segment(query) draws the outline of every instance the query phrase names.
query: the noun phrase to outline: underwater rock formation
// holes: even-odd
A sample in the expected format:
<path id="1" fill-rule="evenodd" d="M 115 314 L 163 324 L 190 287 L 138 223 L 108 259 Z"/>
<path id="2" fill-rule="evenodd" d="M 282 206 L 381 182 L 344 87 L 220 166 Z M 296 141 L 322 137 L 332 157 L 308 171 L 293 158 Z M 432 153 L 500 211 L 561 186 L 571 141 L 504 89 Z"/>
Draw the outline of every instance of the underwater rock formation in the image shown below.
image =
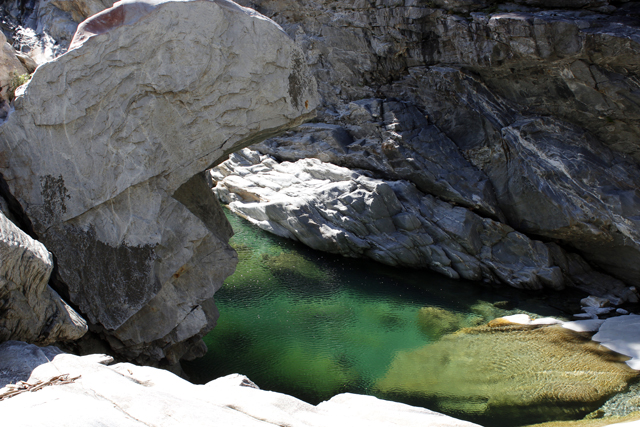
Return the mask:
<path id="1" fill-rule="evenodd" d="M 28 84 L 20 88 L 14 110 L 0 127 L 0 169 L 10 189 L 31 220 L 36 236 L 56 257 L 59 276 L 56 290 L 87 318 L 94 332 L 104 335 L 114 349 L 130 359 L 175 363 L 196 345 L 190 357 L 203 353 L 204 345 L 198 340 L 215 325 L 217 314 L 212 296 L 234 269 L 237 257 L 227 243 L 232 231 L 200 173 L 225 158 L 231 152 L 311 119 L 317 102 L 315 81 L 308 73 L 301 51 L 278 26 L 263 16 L 225 0 L 212 1 L 120 3 L 80 24 L 69 52 L 39 67 Z"/>
<path id="2" fill-rule="evenodd" d="M 475 421 L 481 423 L 490 415 L 493 421 L 513 419 L 517 415 L 531 423 L 574 418 L 597 409 L 607 398 L 625 389 L 630 381 L 639 374 L 624 363 L 627 358 L 611 351 L 590 340 L 589 336 L 576 333 L 561 326 L 517 325 L 507 322 L 497 322 L 492 325 L 465 329 L 419 349 L 398 354 L 385 377 L 376 384 L 377 389 L 387 397 L 394 396 L 419 405 L 425 405 L 454 414 L 458 411 L 470 414 Z"/>
<path id="3" fill-rule="evenodd" d="M 311 405 L 288 395 L 261 390 L 246 377 L 234 374 L 209 382 L 205 385 L 194 385 L 164 370 L 124 363 L 107 366 L 113 361 L 112 357 L 97 354 L 80 357 L 63 353 L 54 347 L 40 348 L 20 342 L 11 341 L 0 345 L 0 396 L 8 391 L 7 384 L 25 380 L 33 385 L 66 375 L 68 382 L 45 385 L 36 393 L 22 393 L 0 402 L 4 420 L 20 420 L 20 426 L 64 425 L 70 427 L 114 426 L 139 427 L 181 427 L 189 425 L 210 426 L 265 427 L 272 426 L 309 427 L 349 427 L 365 425 L 373 427 L 415 427 L 428 425 L 435 427 L 478 427 L 478 425 L 421 408 L 361 395 L 343 393 L 316 406 Z"/>

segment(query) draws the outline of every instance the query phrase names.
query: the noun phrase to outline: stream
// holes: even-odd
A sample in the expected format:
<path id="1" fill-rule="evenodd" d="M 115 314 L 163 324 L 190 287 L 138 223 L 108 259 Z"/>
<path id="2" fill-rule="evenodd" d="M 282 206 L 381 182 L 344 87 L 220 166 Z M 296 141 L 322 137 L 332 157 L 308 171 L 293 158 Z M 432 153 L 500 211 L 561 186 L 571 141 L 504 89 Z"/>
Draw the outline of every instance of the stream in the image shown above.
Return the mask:
<path id="1" fill-rule="evenodd" d="M 314 251 L 301 244 L 269 234 L 227 211 L 227 216 L 236 234 L 230 242 L 240 256 L 237 271 L 216 294 L 216 302 L 221 314 L 217 326 L 204 338 L 209 350 L 205 357 L 182 365 L 194 383 L 203 383 L 234 372 L 246 375 L 262 389 L 288 393 L 314 405 L 341 392 L 368 394 L 395 400 L 404 400 L 381 389 L 379 383 L 399 354 L 422 348 L 459 329 L 483 325 L 497 317 L 524 312 L 534 317 L 552 316 L 565 319 L 567 294 L 544 295 L 478 283 L 452 280 L 431 272 L 388 267 L 371 261 L 352 259 Z M 421 406 L 487 426 L 516 426 L 530 423 L 529 419 L 511 415 L 506 419 L 479 418 L 458 408 L 449 409 L 436 398 Z"/>

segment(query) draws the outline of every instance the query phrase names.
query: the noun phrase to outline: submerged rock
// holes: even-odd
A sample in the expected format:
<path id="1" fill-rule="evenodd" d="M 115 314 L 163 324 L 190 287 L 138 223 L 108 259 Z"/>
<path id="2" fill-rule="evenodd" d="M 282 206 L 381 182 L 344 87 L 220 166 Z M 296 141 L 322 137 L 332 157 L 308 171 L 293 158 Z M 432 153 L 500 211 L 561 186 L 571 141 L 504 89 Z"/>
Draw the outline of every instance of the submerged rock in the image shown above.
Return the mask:
<path id="1" fill-rule="evenodd" d="M 200 172 L 221 161 L 230 152 L 297 125 L 312 117 L 317 101 L 314 81 L 309 75 L 300 50 L 275 23 L 257 13 L 224 0 L 181 2 L 122 2 L 80 24 L 69 52 L 39 67 L 28 84 L 18 93 L 14 111 L 0 128 L 0 150 L 11 155 L 4 157 L 0 169 L 10 188 L 30 218 L 38 238 L 55 254 L 59 269 L 58 291 L 85 315 L 95 331 L 107 337 L 112 348 L 131 359 L 176 362 L 195 344 L 199 354 L 205 349 L 198 339 L 214 326 L 217 316 L 212 296 L 234 269 L 237 257 L 227 243 L 232 231 Z"/>
<path id="2" fill-rule="evenodd" d="M 319 405 L 314 406 L 284 394 L 261 390 L 246 377 L 235 374 L 212 381 L 204 385 L 194 385 L 164 370 L 124 363 L 108 366 L 112 359 L 103 355 L 76 356 L 62 353 L 54 347 L 40 348 L 20 342 L 9 342 L 0 345 L 0 387 L 14 381 L 27 381 L 33 384 L 63 375 L 76 379 L 67 384 L 49 385 L 34 393 L 23 393 L 0 402 L 0 409 L 5 420 L 20 420 L 20 426 L 62 425 L 87 427 L 92 426 L 162 427 L 194 425 L 205 426 L 232 426 L 351 427 L 361 425 L 380 427 L 396 426 L 473 427 L 477 425 L 421 408 L 361 395 L 341 394 Z M 8 388 L 0 388 L 1 396 Z"/>
<path id="3" fill-rule="evenodd" d="M 438 307 L 428 306 L 430 307 L 422 307 L 418 312 L 418 319 L 417 321 L 419 329 L 431 340 L 437 340 L 446 334 L 454 332 L 465 327 L 476 326 L 482 322 L 483 318 L 479 315 L 471 318 L 460 313 L 448 310 Z"/>
<path id="4" fill-rule="evenodd" d="M 558 326 L 517 325 L 508 323 L 466 329 L 419 349 L 398 354 L 385 377 L 377 383 L 377 390 L 386 395 L 453 413 L 466 414 L 480 423 L 487 417 L 507 422 L 517 416 L 531 423 L 552 420 L 570 419 L 597 409 L 607 398 L 625 389 L 630 381 L 639 374 L 623 363 L 626 358 L 603 348 L 585 336 Z"/>

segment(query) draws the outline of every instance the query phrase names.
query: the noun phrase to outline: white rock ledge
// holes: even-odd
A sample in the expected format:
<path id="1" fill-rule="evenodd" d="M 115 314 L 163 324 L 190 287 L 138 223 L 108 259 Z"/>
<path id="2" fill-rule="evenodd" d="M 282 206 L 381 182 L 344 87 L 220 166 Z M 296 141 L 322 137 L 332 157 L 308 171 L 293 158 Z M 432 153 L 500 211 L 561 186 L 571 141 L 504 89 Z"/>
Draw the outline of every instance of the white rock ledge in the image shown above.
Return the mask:
<path id="1" fill-rule="evenodd" d="M 80 357 L 62 353 L 54 347 L 41 348 L 21 342 L 10 341 L 0 345 L 0 386 L 23 380 L 34 383 L 64 374 L 79 378 L 71 384 L 45 386 L 37 392 L 26 392 L 0 402 L 3 424 L 25 427 L 49 425 L 72 427 L 160 427 L 209 426 L 258 427 L 279 426 L 300 427 L 343 427 L 366 426 L 370 427 L 415 426 L 472 427 L 477 425 L 418 407 L 378 399 L 374 397 L 351 394 L 341 394 L 316 406 L 311 405 L 288 395 L 259 389 L 245 377 L 237 374 L 215 380 L 203 385 L 194 385 L 167 371 L 125 363 L 109 366 L 99 363 L 108 361 L 95 355 Z M 0 389 L 0 395 L 6 391 L 7 387 Z"/>
<path id="2" fill-rule="evenodd" d="M 592 339 L 597 342 L 610 349 L 621 354 L 631 357 L 632 359 L 626 362 L 632 369 L 640 370 L 640 315 L 628 314 L 630 315 L 616 317 L 608 319 L 604 322 Z"/>

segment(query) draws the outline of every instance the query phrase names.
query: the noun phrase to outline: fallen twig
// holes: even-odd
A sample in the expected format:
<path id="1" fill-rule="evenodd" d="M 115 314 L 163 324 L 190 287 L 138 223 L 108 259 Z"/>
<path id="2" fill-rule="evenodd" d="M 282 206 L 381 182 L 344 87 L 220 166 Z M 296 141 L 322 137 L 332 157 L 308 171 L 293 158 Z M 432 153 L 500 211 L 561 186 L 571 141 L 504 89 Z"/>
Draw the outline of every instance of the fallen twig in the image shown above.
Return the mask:
<path id="1" fill-rule="evenodd" d="M 20 381 L 15 384 L 9 384 L 4 388 L 9 389 L 3 393 L 0 393 L 0 401 L 4 400 L 19 394 L 26 392 L 34 392 L 39 390 L 48 385 L 59 385 L 72 383 L 80 377 L 80 374 L 76 377 L 70 377 L 69 374 L 62 374 L 45 381 L 39 381 L 34 384 L 32 384 L 22 381 Z"/>

